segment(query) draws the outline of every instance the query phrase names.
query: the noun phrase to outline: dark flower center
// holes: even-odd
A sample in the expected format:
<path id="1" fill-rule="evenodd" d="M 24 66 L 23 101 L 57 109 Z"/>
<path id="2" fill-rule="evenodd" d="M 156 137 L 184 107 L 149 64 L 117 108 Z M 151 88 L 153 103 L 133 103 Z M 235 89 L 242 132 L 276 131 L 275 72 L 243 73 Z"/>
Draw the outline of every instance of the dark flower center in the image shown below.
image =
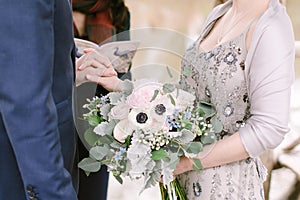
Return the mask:
<path id="1" fill-rule="evenodd" d="M 159 115 L 161 115 L 166 112 L 166 109 L 164 105 L 163 104 L 159 104 L 155 106 L 155 113 Z"/>
<path id="2" fill-rule="evenodd" d="M 143 124 L 141 123 L 146 123 L 146 122 L 148 119 L 148 117 L 146 113 L 140 112 L 141 113 L 137 114 L 136 118 L 137 122 Z"/>

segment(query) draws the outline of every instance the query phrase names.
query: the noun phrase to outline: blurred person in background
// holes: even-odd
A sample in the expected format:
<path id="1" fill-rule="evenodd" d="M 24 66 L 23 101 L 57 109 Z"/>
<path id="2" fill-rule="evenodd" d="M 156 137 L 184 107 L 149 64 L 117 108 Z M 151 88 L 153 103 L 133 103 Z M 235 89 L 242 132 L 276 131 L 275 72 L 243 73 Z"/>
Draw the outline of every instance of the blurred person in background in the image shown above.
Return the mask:
<path id="1" fill-rule="evenodd" d="M 123 0 L 72 0 L 74 25 L 74 37 L 87 40 L 97 44 L 101 44 L 112 41 L 125 40 L 130 40 L 129 30 L 130 26 L 130 13 Z M 91 174 L 87 177 L 84 171 L 80 169 L 79 180 L 79 189 L 78 198 L 81 200 L 105 200 L 107 197 L 107 190 L 109 174 L 106 166 L 102 166 L 99 172 Z M 84 146 L 80 139 L 78 143 L 79 160 L 89 156 L 88 150 Z M 96 95 L 99 96 L 105 95 L 109 92 L 100 85 L 98 85 L 96 91 Z M 130 78 L 130 72 L 126 73 L 118 73 L 118 77 L 126 78 Z M 84 59 L 78 59 L 76 66 L 77 65 L 82 65 Z M 110 63 L 106 62 L 103 67 L 110 67 Z M 95 58 L 91 53 L 91 57 L 86 59 L 93 59 Z M 94 70 L 100 70 L 101 63 L 99 63 L 98 69 Z M 96 55 L 101 59 L 106 59 L 101 57 L 101 55 Z M 105 72 L 109 73 L 110 69 Z"/>

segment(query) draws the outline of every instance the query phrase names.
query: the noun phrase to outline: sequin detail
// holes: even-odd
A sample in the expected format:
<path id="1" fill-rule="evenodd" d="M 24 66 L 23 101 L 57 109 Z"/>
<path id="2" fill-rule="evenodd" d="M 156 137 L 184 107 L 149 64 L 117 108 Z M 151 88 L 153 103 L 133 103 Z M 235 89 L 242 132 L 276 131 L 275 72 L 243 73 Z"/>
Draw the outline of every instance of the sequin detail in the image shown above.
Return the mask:
<path id="1" fill-rule="evenodd" d="M 233 113 L 234 109 L 231 105 L 227 105 L 224 109 L 224 112 L 223 112 L 226 117 L 228 117 Z"/>
<path id="2" fill-rule="evenodd" d="M 201 195 L 202 191 L 201 185 L 197 182 L 195 183 L 194 181 L 193 186 L 194 195 L 197 197 L 199 197 Z"/>
<path id="3" fill-rule="evenodd" d="M 188 49 L 182 60 L 182 72 L 192 72 L 182 74 L 180 78 L 180 84 L 181 88 L 196 95 L 196 100 L 203 100 L 212 103 L 216 109 L 216 117 L 223 123 L 223 131 L 217 136 L 217 140 L 221 140 L 238 131 L 241 127 L 245 126 L 245 123 L 251 115 L 250 110 L 250 103 L 247 91 L 248 91 L 244 75 L 246 55 L 247 55 L 243 36 L 222 44 L 207 52 L 197 49 L 202 37 L 194 43 L 192 47 Z M 243 200 L 255 199 L 260 200 L 264 200 L 260 193 L 262 187 L 262 183 L 255 163 L 251 157 L 249 159 L 203 170 L 200 173 L 193 171 L 188 172 L 178 176 L 189 200 L 230 200 L 234 199 Z M 202 191 L 198 197 L 199 191 Z"/>

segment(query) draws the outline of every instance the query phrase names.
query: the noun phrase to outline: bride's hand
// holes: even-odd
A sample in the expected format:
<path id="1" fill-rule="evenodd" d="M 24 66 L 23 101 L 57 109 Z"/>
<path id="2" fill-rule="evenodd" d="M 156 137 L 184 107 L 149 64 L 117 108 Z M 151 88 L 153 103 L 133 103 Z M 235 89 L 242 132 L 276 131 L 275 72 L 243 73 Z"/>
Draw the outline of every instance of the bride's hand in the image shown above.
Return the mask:
<path id="1" fill-rule="evenodd" d="M 103 75 L 107 77 L 112 76 L 117 76 L 117 74 L 113 68 L 109 60 L 105 57 L 101 55 L 96 51 L 92 49 L 87 49 L 83 52 L 86 53 L 78 59 L 76 61 L 76 86 L 78 86 L 86 82 L 95 80 L 95 78 L 89 79 L 88 80 L 87 76 L 99 77 L 103 76 Z"/>
<path id="2" fill-rule="evenodd" d="M 102 86 L 104 88 L 109 91 L 119 91 L 122 89 L 122 85 L 123 81 L 118 78 L 117 75 L 112 75 L 114 69 L 110 68 L 108 68 L 103 71 L 102 76 L 89 75 L 88 73 L 86 76 L 87 80 L 92 81 L 90 82 L 95 82 Z"/>
<path id="3" fill-rule="evenodd" d="M 173 173 L 175 175 L 173 176 L 179 175 L 188 171 L 194 170 L 193 169 L 192 167 L 193 163 L 192 159 L 190 159 L 186 157 L 181 157 L 179 162 L 176 167 Z"/>

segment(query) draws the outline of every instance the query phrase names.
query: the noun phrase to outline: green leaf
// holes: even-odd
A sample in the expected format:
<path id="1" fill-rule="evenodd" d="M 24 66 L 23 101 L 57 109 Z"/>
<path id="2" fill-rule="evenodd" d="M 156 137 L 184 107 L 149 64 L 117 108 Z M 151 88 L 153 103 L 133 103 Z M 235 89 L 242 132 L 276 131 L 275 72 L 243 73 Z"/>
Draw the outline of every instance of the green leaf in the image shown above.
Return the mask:
<path id="1" fill-rule="evenodd" d="M 115 141 L 113 137 L 114 136 L 109 135 L 106 135 L 99 137 L 98 142 L 100 142 L 100 144 L 105 144 L 109 145 L 113 143 Z"/>
<path id="2" fill-rule="evenodd" d="M 93 129 L 90 128 L 86 130 L 84 134 L 84 137 L 86 141 L 90 146 L 94 146 L 100 137 L 100 136 L 94 133 Z"/>
<path id="3" fill-rule="evenodd" d="M 193 133 L 190 131 L 186 129 L 184 129 L 180 132 L 182 133 L 181 136 L 174 138 L 177 140 L 182 143 L 188 143 L 193 141 L 195 137 L 194 133 Z"/>
<path id="4" fill-rule="evenodd" d="M 201 136 L 201 141 L 204 145 L 209 144 L 211 144 L 215 142 L 216 141 L 216 137 L 214 133 L 210 132 L 210 133 L 205 134 Z"/>
<path id="5" fill-rule="evenodd" d="M 166 67 L 167 71 L 170 78 L 173 78 L 173 76 L 169 67 L 167 65 Z"/>
<path id="6" fill-rule="evenodd" d="M 189 119 L 184 119 L 180 120 L 180 123 L 182 127 L 182 131 L 184 129 L 191 130 L 192 132 L 193 128 L 192 130 L 193 126 L 193 122 L 192 124 Z"/>
<path id="7" fill-rule="evenodd" d="M 149 101 L 151 102 L 155 100 L 159 93 L 159 90 L 156 89 L 154 92 L 154 94 L 151 100 Z"/>
<path id="8" fill-rule="evenodd" d="M 203 169 L 203 167 L 201 163 L 200 159 L 196 158 L 194 158 L 192 159 L 194 163 L 193 166 L 192 166 L 195 171 L 200 172 L 201 169 Z"/>
<path id="9" fill-rule="evenodd" d="M 119 176 L 121 175 L 114 175 L 114 176 L 119 183 L 122 184 L 123 184 L 123 179 Z"/>
<path id="10" fill-rule="evenodd" d="M 198 108 L 203 109 L 201 110 L 205 113 L 204 117 L 207 118 L 212 117 L 216 112 L 214 108 L 215 107 L 213 107 L 208 103 L 201 102 L 198 106 Z"/>
<path id="11" fill-rule="evenodd" d="M 95 159 L 96 160 L 101 161 L 107 154 L 109 150 L 109 146 L 107 145 L 103 145 L 105 146 L 96 146 L 91 148 L 89 152 L 91 158 Z"/>
<path id="12" fill-rule="evenodd" d="M 152 152 L 152 158 L 151 156 L 152 160 L 156 161 L 159 160 L 160 160 L 164 158 L 168 157 L 168 155 L 166 151 L 162 149 L 157 150 Z"/>
<path id="13" fill-rule="evenodd" d="M 221 121 L 217 119 L 218 118 L 214 116 L 214 117 L 211 118 L 210 122 L 213 127 L 213 131 L 216 133 L 220 133 L 223 129 L 223 125 Z"/>
<path id="14" fill-rule="evenodd" d="M 91 158 L 84 158 L 83 160 L 78 163 L 78 167 L 84 170 L 84 171 L 91 172 L 96 172 L 100 170 L 101 166 L 101 162 L 95 160 Z"/>
<path id="15" fill-rule="evenodd" d="M 192 74 L 192 66 L 188 66 L 184 68 L 183 71 L 183 75 L 187 77 L 190 77 Z"/>
<path id="16" fill-rule="evenodd" d="M 183 147 L 187 153 L 197 154 L 202 151 L 203 145 L 199 142 L 192 142 L 188 143 L 184 145 L 183 146 Z"/>
<path id="17" fill-rule="evenodd" d="M 170 99 L 171 103 L 175 106 L 176 104 L 174 99 L 172 95 L 169 94 L 168 96 Z"/>
<path id="18" fill-rule="evenodd" d="M 163 85 L 163 92 L 166 93 L 173 93 L 171 92 L 175 91 L 176 87 L 172 84 L 167 83 Z"/>
<path id="19" fill-rule="evenodd" d="M 86 119 L 90 125 L 95 127 L 96 126 L 102 121 L 100 117 L 96 115 L 90 115 L 86 117 Z"/>

